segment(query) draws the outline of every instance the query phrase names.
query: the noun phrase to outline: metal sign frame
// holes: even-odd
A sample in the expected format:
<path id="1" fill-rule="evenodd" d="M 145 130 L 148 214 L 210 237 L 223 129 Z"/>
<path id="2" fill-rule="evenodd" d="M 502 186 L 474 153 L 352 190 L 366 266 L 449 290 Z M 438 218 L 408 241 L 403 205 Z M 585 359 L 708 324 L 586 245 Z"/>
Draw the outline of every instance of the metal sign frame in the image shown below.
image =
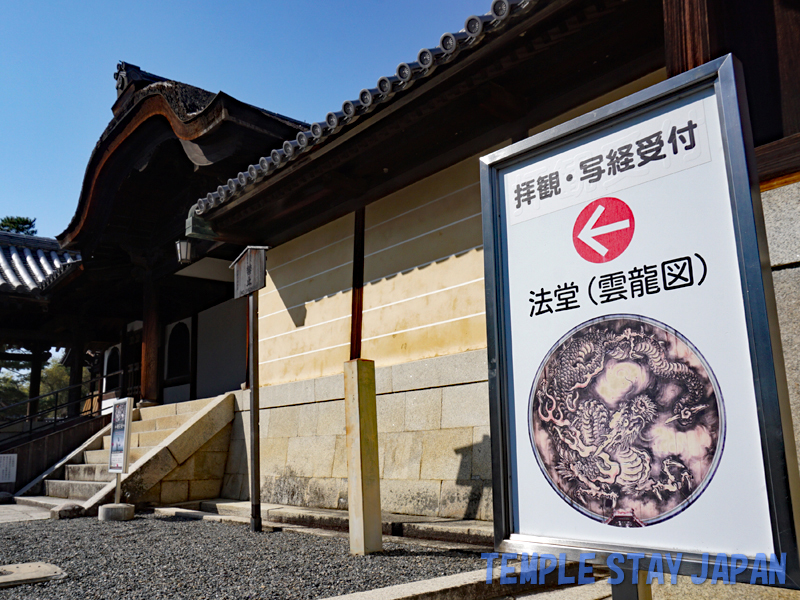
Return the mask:
<path id="1" fill-rule="evenodd" d="M 130 433 L 132 417 L 132 410 L 133 398 L 127 397 L 114 400 L 111 406 L 111 436 L 109 452 L 109 462 L 108 473 L 128 473 L 130 446 Z M 114 461 L 114 445 L 117 440 L 115 434 L 120 417 L 123 419 L 121 436 L 123 460 L 121 466 L 115 466 Z"/>
<path id="2" fill-rule="evenodd" d="M 502 181 L 500 171 L 591 134 L 614 123 L 623 121 L 711 87 L 718 106 L 737 253 L 762 447 L 770 522 L 775 548 L 763 550 L 786 555 L 786 587 L 799 588 L 800 568 L 796 527 L 800 489 L 795 446 L 761 202 L 741 66 L 730 54 L 580 117 L 481 158 L 481 183 L 485 268 L 486 304 L 494 505 L 495 547 L 502 552 L 565 553 L 569 560 L 578 559 L 581 552 L 595 552 L 598 561 L 603 561 L 612 553 L 642 552 L 648 556 L 659 550 L 548 537 L 527 541 L 513 539 L 513 496 L 510 405 L 512 401 L 511 362 L 511 328 L 505 212 L 500 200 Z M 680 573 L 684 575 L 699 573 L 703 556 L 684 553 Z M 750 567 L 738 579 L 749 582 Z"/>

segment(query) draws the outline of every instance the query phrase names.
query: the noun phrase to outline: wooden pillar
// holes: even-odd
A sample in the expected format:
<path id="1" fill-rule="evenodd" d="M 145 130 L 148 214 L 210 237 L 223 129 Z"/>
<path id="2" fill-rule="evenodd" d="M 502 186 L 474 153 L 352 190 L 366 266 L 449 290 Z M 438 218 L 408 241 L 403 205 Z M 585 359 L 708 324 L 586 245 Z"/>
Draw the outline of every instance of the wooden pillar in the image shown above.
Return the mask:
<path id="1" fill-rule="evenodd" d="M 361 358 L 362 319 L 363 311 L 364 257 L 365 227 L 365 208 L 360 208 L 355 213 L 353 271 L 351 322 L 350 360 Z"/>
<path id="2" fill-rule="evenodd" d="M 159 357 L 161 349 L 161 334 L 162 330 L 159 306 L 158 289 L 149 274 L 145 279 L 144 288 L 143 311 L 142 349 L 141 372 L 141 400 L 145 401 L 160 402 L 160 388 Z"/>
<path id="3" fill-rule="evenodd" d="M 346 437 L 348 464 L 348 497 L 350 552 L 355 555 L 382 552 L 382 530 L 376 401 L 375 373 L 373 361 L 357 359 L 345 362 L 344 371 L 346 422 Z"/>
<path id="4" fill-rule="evenodd" d="M 41 393 L 40 389 L 41 383 L 41 373 L 45 354 L 37 347 L 32 348 L 32 354 L 30 378 L 29 389 L 29 399 L 37 398 Z M 39 410 L 37 401 L 27 404 L 27 416 L 35 415 Z"/>
<path id="5" fill-rule="evenodd" d="M 82 343 L 77 343 L 72 346 L 69 359 L 70 367 L 70 379 L 69 383 L 70 387 L 68 398 L 70 403 L 67 408 L 67 415 L 71 417 L 79 416 L 82 408 L 78 402 L 82 394 L 82 389 L 78 385 L 82 383 L 83 375 L 83 366 L 84 348 Z"/>
<path id="6" fill-rule="evenodd" d="M 121 372 L 119 376 L 119 397 L 123 398 L 128 396 L 128 388 L 130 383 L 128 380 L 129 376 L 128 371 L 129 354 L 128 347 L 128 337 L 127 326 L 124 326 L 121 332 L 121 336 L 119 368 Z"/>
<path id="7" fill-rule="evenodd" d="M 663 0 L 666 62 L 667 75 L 671 77 L 705 63 L 720 55 L 722 40 L 720 22 L 722 16 L 718 7 L 718 0 Z"/>
<path id="8" fill-rule="evenodd" d="M 193 314 L 191 320 L 191 343 L 190 366 L 190 399 L 197 399 L 197 378 L 198 344 L 199 322 L 198 314 Z"/>

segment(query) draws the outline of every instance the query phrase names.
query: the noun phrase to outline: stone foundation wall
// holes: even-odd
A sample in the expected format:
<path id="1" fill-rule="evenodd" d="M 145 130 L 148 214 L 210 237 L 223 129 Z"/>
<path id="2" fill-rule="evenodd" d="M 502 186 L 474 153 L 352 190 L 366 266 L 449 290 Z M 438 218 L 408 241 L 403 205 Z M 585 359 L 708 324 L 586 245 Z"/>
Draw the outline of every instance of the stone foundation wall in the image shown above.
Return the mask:
<path id="1" fill-rule="evenodd" d="M 391 512 L 431 516 L 492 519 L 491 467 L 486 351 L 480 350 L 376 369 L 377 400 L 382 509 Z M 347 509 L 347 476 L 343 377 L 339 375 L 261 388 L 260 445 L 262 501 L 325 508 Z M 248 499 L 249 414 L 246 395 L 238 407 L 233 425 L 231 447 L 222 492 L 223 497 Z"/>

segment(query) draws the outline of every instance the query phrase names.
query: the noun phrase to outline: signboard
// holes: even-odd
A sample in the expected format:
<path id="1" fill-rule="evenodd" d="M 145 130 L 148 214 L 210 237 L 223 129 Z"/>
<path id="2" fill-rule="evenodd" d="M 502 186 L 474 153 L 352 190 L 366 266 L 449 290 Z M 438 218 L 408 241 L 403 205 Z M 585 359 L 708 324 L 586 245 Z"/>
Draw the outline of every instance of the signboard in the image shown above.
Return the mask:
<path id="1" fill-rule="evenodd" d="M 0 457 L 0 483 L 16 483 L 17 458 L 17 454 L 2 454 Z"/>
<path id="2" fill-rule="evenodd" d="M 108 471 L 111 473 L 126 473 L 128 469 L 130 438 L 130 428 L 133 398 L 123 398 L 114 401 L 112 404 L 111 435 L 111 443 L 109 457 L 109 466 Z"/>
<path id="3" fill-rule="evenodd" d="M 234 297 L 239 298 L 252 293 L 262 288 L 266 285 L 266 260 L 265 251 L 269 248 L 265 246 L 248 246 L 237 258 L 231 265 L 230 268 L 234 269 Z"/>
<path id="4" fill-rule="evenodd" d="M 495 538 L 498 549 L 510 552 L 556 552 L 577 559 L 580 552 L 596 552 L 599 560 L 613 552 L 683 552 L 682 573 L 692 573 L 701 567 L 703 553 L 787 555 L 787 580 L 796 579 L 799 569 L 794 523 L 797 474 L 793 438 L 766 244 L 742 83 L 734 59 L 730 55 L 490 155 L 481 160 L 493 455 Z"/>

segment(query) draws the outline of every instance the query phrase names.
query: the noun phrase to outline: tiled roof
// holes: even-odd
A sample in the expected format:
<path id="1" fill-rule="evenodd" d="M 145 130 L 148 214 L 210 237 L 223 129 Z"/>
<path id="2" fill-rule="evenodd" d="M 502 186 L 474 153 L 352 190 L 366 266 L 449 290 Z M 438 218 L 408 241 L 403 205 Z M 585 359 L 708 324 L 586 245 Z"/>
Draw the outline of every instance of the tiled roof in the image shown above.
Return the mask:
<path id="1" fill-rule="evenodd" d="M 545 0 L 492 0 L 489 14 L 468 17 L 463 30 L 456 33 L 446 33 L 441 36 L 438 47 L 421 49 L 415 61 L 398 65 L 395 75 L 380 78 L 375 88 L 361 90 L 357 99 L 345 101 L 340 111 L 328 113 L 324 121 L 313 123 L 308 130 L 299 132 L 295 139 L 284 141 L 281 149 L 274 149 L 269 156 L 263 157 L 238 175 L 197 201 L 190 210 L 190 214 L 204 215 L 244 192 L 254 184 L 267 178 L 287 164 L 320 144 L 330 137 L 336 135 L 360 118 L 403 92 L 420 80 L 427 78 L 440 66 L 452 62 L 463 51 L 477 46 L 487 36 L 506 28 L 510 24 L 536 7 L 543 8 L 550 3 Z"/>
<path id="2" fill-rule="evenodd" d="M 72 270 L 82 259 L 80 253 L 62 251 L 58 243 L 55 239 L 4 232 L 0 232 L 0 292 L 34 295 L 39 294 L 68 271 Z"/>

